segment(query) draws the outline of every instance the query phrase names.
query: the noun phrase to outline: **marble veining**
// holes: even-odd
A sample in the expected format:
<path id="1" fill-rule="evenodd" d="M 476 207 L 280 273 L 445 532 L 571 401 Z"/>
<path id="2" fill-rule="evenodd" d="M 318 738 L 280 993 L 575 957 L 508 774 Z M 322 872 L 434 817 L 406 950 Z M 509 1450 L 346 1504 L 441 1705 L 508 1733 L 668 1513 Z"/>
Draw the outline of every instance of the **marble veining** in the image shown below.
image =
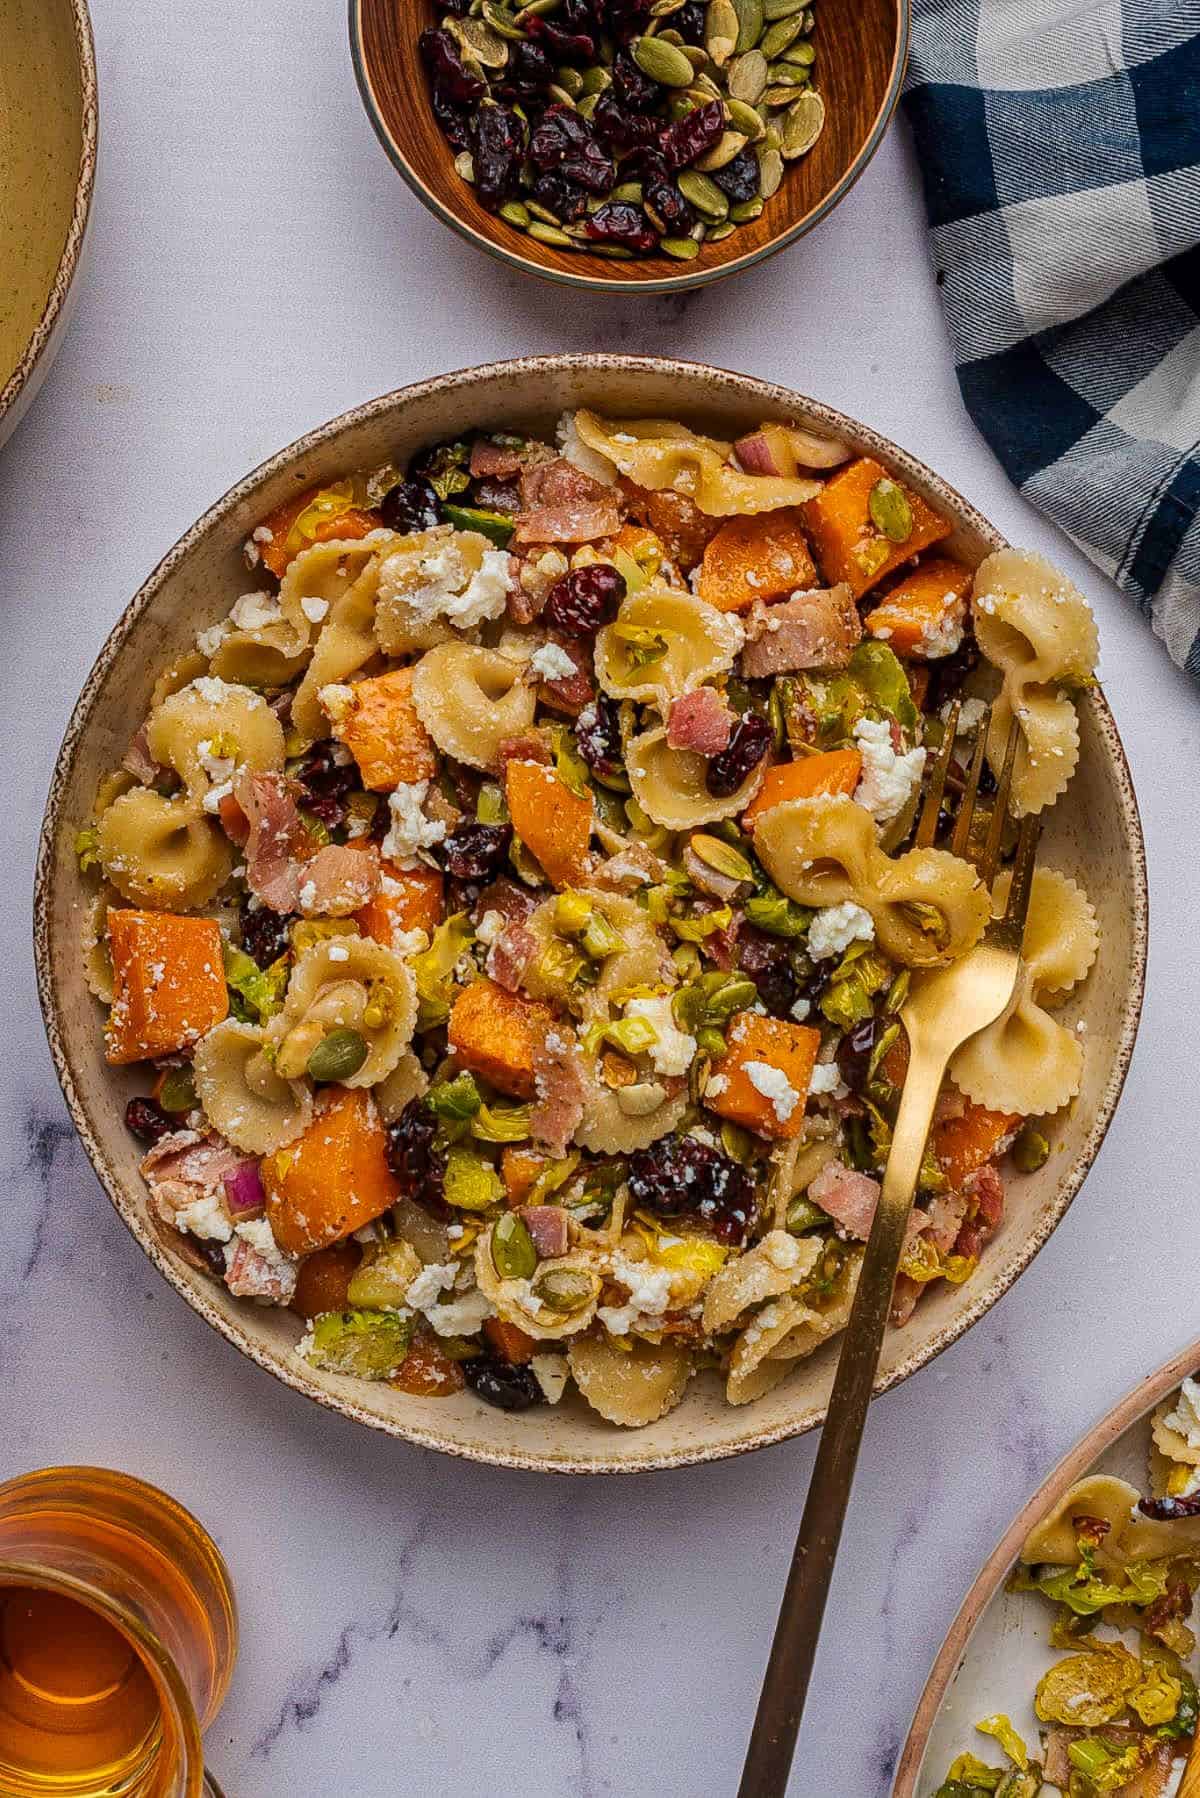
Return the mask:
<path id="1" fill-rule="evenodd" d="M 8 981 L 0 1067 L 0 1476 L 70 1459 L 123 1466 L 171 1489 L 213 1528 L 238 1581 L 244 1643 L 229 1702 L 209 1737 L 211 1765 L 233 1798 L 390 1798 L 399 1789 L 463 1798 L 723 1798 L 734 1792 L 813 1450 L 807 1441 L 676 1474 L 603 1481 L 542 1480 L 446 1460 L 380 1437 L 305 1403 L 234 1353 L 158 1278 L 107 1203 L 69 1128 L 44 1045 L 29 952 L 29 897 L 37 826 L 61 730 L 101 640 L 129 596 L 182 530 L 253 463 L 346 405 L 438 370 L 526 351 L 618 349 L 681 354 L 784 381 L 857 415 L 922 455 L 1011 534 L 1057 558 L 1092 597 L 1102 625 L 1103 673 L 1139 786 L 1150 861 L 1153 928 L 1147 1010 L 1125 1097 L 1095 1169 L 1055 1238 L 992 1314 L 872 1414 L 791 1790 L 795 1798 L 887 1798 L 895 1758 L 932 1655 L 981 1559 L 1030 1489 L 1097 1413 L 1196 1332 L 1195 1019 L 1200 1010 L 1193 868 L 1200 706 L 1132 609 L 1012 492 L 966 418 L 954 383 L 903 126 L 833 217 L 801 244 L 751 273 L 684 299 L 587 298 L 525 281 L 447 234 L 404 189 L 375 145 L 352 85 L 342 8 L 311 0 L 165 9 L 146 0 L 93 0 L 105 116 L 94 235 L 72 332 L 36 406 L 0 456 L 0 596 L 5 773 L 0 960 Z"/>

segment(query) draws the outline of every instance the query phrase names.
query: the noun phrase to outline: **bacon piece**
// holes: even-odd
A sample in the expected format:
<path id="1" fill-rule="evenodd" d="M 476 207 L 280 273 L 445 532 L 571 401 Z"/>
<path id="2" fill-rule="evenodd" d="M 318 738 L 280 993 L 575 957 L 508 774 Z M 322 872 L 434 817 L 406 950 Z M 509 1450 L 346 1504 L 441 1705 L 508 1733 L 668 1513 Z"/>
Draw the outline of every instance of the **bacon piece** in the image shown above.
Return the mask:
<path id="1" fill-rule="evenodd" d="M 756 601 L 746 620 L 749 640 L 742 652 L 741 668 L 745 677 L 756 678 L 794 670 L 843 667 L 862 636 L 862 624 L 849 587 L 843 583 L 831 589 L 794 594 L 791 599 L 769 606 Z"/>
<path id="2" fill-rule="evenodd" d="M 528 1229 L 540 1258 L 552 1258 L 564 1255 L 569 1245 L 568 1220 L 566 1210 L 560 1206 L 528 1206 L 520 1208 L 519 1214 Z"/>
<path id="3" fill-rule="evenodd" d="M 501 875 L 481 890 L 471 913 L 473 922 L 478 923 L 488 911 L 498 911 L 507 922 L 522 921 L 528 918 L 539 902 L 538 896 L 505 875 Z"/>
<path id="4" fill-rule="evenodd" d="M 832 1160 L 818 1173 L 807 1189 L 808 1196 L 833 1218 L 840 1234 L 852 1236 L 864 1242 L 868 1237 L 880 1194 L 880 1183 L 872 1177 L 851 1169 L 839 1160 Z"/>
<path id="5" fill-rule="evenodd" d="M 302 863 L 311 857 L 316 846 L 300 819 L 290 782 L 278 772 L 256 773 L 244 767 L 238 773 L 233 794 L 250 824 L 245 846 L 248 883 L 252 892 L 270 909 L 284 913 L 296 911 Z"/>
<path id="6" fill-rule="evenodd" d="M 707 543 L 726 520 L 702 513 L 691 499 L 670 489 L 653 492 L 624 479 L 618 484 L 632 517 L 654 531 L 664 544 L 671 560 L 688 572 L 701 561 Z"/>
<path id="7" fill-rule="evenodd" d="M 379 891 L 382 877 L 380 864 L 373 854 L 361 848 L 332 844 L 320 849 L 314 857 L 302 866 L 302 875 L 297 894 L 298 907 L 302 915 L 311 917 L 332 916 L 348 916 L 368 903 Z"/>
<path id="8" fill-rule="evenodd" d="M 553 761 L 553 754 L 546 736 L 536 729 L 532 728 L 527 731 L 500 739 L 497 751 L 497 757 L 502 773 L 509 760 L 522 760 L 533 761 L 550 766 Z"/>
<path id="9" fill-rule="evenodd" d="M 297 1268 L 295 1263 L 276 1264 L 269 1261 L 241 1237 L 231 1248 L 224 1282 L 234 1296 L 252 1298 L 286 1306 L 294 1294 L 297 1281 Z"/>
<path id="10" fill-rule="evenodd" d="M 519 543 L 582 543 L 617 534 L 621 524 L 621 511 L 616 490 L 601 484 L 560 457 L 548 462 L 523 468 L 521 475 L 521 510 L 517 517 L 515 541 Z"/>
<path id="11" fill-rule="evenodd" d="M 577 643 L 553 635 L 550 639 L 570 656 L 575 665 L 575 671 L 572 675 L 539 682 L 539 696 L 551 709 L 576 718 L 595 696 L 595 684 L 591 656 Z"/>
<path id="12" fill-rule="evenodd" d="M 597 866 L 591 877 L 592 884 L 605 890 L 626 893 L 644 885 L 660 883 L 667 878 L 667 864 L 644 844 L 633 840 L 627 841 L 601 824 L 597 832 L 603 844 L 613 852 Z"/>
<path id="13" fill-rule="evenodd" d="M 563 1156 L 583 1117 L 586 1095 L 582 1058 L 573 1030 L 564 1023 L 552 1022 L 534 1039 L 533 1066 L 536 1101 L 530 1120 L 531 1135 L 557 1156 Z"/>
<path id="14" fill-rule="evenodd" d="M 966 1256 L 978 1256 L 984 1247 L 993 1237 L 1003 1219 L 1005 1190 L 1002 1177 L 994 1164 L 988 1163 L 971 1175 L 965 1183 L 964 1190 L 969 1200 L 974 1202 L 975 1214 L 964 1219 L 954 1246 L 954 1252 Z"/>
<path id="15" fill-rule="evenodd" d="M 734 714 L 720 694 L 710 687 L 701 686 L 682 696 L 673 703 L 669 716 L 667 739 L 670 748 L 693 751 L 705 757 L 711 757 L 726 749 L 734 721 Z"/>
<path id="16" fill-rule="evenodd" d="M 508 479 L 521 472 L 526 458 L 523 451 L 515 447 L 496 444 L 484 439 L 478 439 L 472 446 L 470 461 L 470 473 L 475 479 L 489 478 Z"/>
<path id="17" fill-rule="evenodd" d="M 150 754 L 147 739 L 147 725 L 143 724 L 131 741 L 122 762 L 122 767 L 144 785 L 154 785 L 163 770 Z"/>
<path id="18" fill-rule="evenodd" d="M 212 1198 L 218 1199 L 222 1212 L 228 1214 L 223 1175 L 232 1172 L 243 1163 L 245 1156 L 216 1134 L 202 1134 L 186 1128 L 166 1135 L 148 1151 L 139 1165 L 150 1191 L 152 1205 L 164 1222 L 178 1229 L 186 1228 L 178 1216 L 197 1200 Z"/>
<path id="19" fill-rule="evenodd" d="M 520 988 L 523 977 L 538 948 L 538 942 L 521 919 L 513 919 L 488 950 L 486 970 L 489 977 L 508 992 L 516 993 Z"/>
<path id="20" fill-rule="evenodd" d="M 952 1191 L 935 1195 L 927 1207 L 929 1221 L 924 1232 L 940 1256 L 948 1255 L 953 1249 L 968 1209 L 968 1201 L 964 1193 Z"/>

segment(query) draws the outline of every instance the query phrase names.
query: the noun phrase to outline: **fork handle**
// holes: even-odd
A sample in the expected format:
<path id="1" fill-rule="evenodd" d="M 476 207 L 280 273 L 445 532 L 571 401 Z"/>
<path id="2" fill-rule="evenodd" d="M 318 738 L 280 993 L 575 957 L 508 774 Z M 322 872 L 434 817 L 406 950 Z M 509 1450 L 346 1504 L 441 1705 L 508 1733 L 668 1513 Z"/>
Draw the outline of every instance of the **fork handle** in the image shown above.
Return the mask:
<path id="1" fill-rule="evenodd" d="M 932 1061 L 914 1054 L 898 1112 L 880 1197 L 865 1253 L 812 1475 L 739 1788 L 739 1798 L 784 1798 L 888 1317 L 893 1290 L 934 1107 L 948 1056 Z"/>

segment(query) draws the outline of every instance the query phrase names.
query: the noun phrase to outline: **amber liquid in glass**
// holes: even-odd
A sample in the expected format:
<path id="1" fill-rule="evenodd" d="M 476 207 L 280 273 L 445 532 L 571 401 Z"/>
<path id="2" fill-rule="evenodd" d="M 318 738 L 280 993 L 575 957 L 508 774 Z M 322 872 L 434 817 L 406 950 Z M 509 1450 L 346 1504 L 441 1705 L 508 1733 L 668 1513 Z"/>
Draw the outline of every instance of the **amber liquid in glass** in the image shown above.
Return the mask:
<path id="1" fill-rule="evenodd" d="M 135 1649 L 113 1625 L 81 1603 L 51 1591 L 16 1587 L 0 1591 L 0 1788 L 8 1798 L 55 1794 L 57 1798 L 92 1798 L 129 1791 L 152 1762 L 159 1746 L 160 1704 L 152 1682 Z"/>

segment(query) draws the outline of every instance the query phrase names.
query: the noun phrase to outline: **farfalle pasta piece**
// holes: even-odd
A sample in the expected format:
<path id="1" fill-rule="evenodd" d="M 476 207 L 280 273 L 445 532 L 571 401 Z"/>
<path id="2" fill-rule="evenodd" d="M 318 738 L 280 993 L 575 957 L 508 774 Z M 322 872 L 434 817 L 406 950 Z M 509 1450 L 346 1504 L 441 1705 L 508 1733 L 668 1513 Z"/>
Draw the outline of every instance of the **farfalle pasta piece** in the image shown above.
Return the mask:
<path id="1" fill-rule="evenodd" d="M 665 713 L 671 700 L 732 666 L 745 637 L 737 619 L 686 593 L 661 589 L 645 589 L 626 598 L 615 621 L 598 632 L 595 648 L 595 671 L 601 687 L 613 697 L 655 704 Z"/>
<path id="2" fill-rule="evenodd" d="M 830 1303 L 818 1308 L 801 1292 L 788 1293 L 764 1306 L 741 1332 L 732 1351 L 726 1385 L 726 1398 L 732 1404 L 747 1404 L 766 1394 L 785 1377 L 795 1362 L 814 1352 L 821 1344 L 844 1329 L 848 1321 L 861 1265 L 861 1255 L 855 1255 L 848 1263 Z"/>
<path id="3" fill-rule="evenodd" d="M 808 479 L 744 473 L 730 464 L 731 444 L 695 434 L 684 426 L 665 420 L 608 420 L 581 408 L 575 415 L 575 428 L 581 441 L 591 450 L 607 458 L 622 475 L 648 491 L 671 490 L 686 497 L 708 516 L 740 516 L 803 504 L 820 492 L 820 483 Z"/>
<path id="4" fill-rule="evenodd" d="M 879 946 L 891 959 L 911 967 L 933 966 L 959 958 L 979 940 L 989 919 L 989 897 L 970 864 L 944 851 L 917 848 L 893 860 L 878 847 L 872 814 L 846 796 L 789 801 L 765 812 L 755 828 L 755 851 L 780 890 L 803 905 L 820 908 L 851 902 L 871 913 Z M 935 930 L 927 927 L 931 918 L 941 921 Z"/>
<path id="5" fill-rule="evenodd" d="M 951 1061 L 950 1072 L 956 1084 L 968 1097 L 992 1110 L 1044 1116 L 1061 1108 L 1079 1091 L 1084 1048 L 1077 1034 L 1064 1028 L 1048 1015 L 1043 1005 L 1060 1001 L 1088 974 L 1098 952 L 1099 934 L 1093 907 L 1075 882 L 1058 871 L 1038 867 L 1034 873 L 1016 990 L 1004 1015 L 965 1043 Z M 993 904 L 998 916 L 1006 900 L 1012 872 L 1005 870 L 994 885 Z"/>
<path id="6" fill-rule="evenodd" d="M 537 946 L 522 976 L 522 988 L 532 997 L 565 1005 L 583 1016 L 606 1014 L 615 995 L 677 978 L 664 945 L 643 909 L 634 900 L 617 893 L 582 887 L 578 895 L 603 916 L 621 939 L 621 945 L 601 962 L 594 984 L 576 988 L 571 985 L 568 956 L 579 952 L 574 945 L 566 942 L 557 928 L 557 897 L 545 901 L 534 910 L 524 924 Z"/>
<path id="7" fill-rule="evenodd" d="M 455 629 L 465 632 L 504 614 L 511 579 L 508 556 L 480 533 L 442 526 L 398 538 L 381 564 L 375 626 L 380 648 L 391 657 L 431 648 L 453 637 Z"/>
<path id="8" fill-rule="evenodd" d="M 671 748 L 665 727 L 657 727 L 630 739 L 626 747 L 626 770 L 634 798 L 653 821 L 669 830 L 683 830 L 735 815 L 745 809 L 763 780 L 763 763 L 759 763 L 733 795 L 716 799 L 706 788 L 707 761 L 693 750 Z"/>
<path id="9" fill-rule="evenodd" d="M 379 1115 L 385 1124 L 395 1121 L 412 1099 L 423 1095 L 428 1089 L 430 1083 L 428 1075 L 411 1049 L 405 1049 L 393 1071 L 375 1088 L 373 1095 Z"/>
<path id="10" fill-rule="evenodd" d="M 616 1348 L 606 1336 L 593 1335 L 574 1339 L 567 1352 L 568 1365 L 583 1398 L 608 1422 L 627 1427 L 642 1427 L 663 1417 L 681 1401 L 693 1370 L 693 1360 L 685 1348 L 669 1337 L 656 1344 L 632 1338 L 627 1347 Z"/>
<path id="11" fill-rule="evenodd" d="M 97 853 L 106 877 L 124 898 L 146 908 L 188 912 L 207 906 L 230 877 L 233 864 L 233 850 L 223 830 L 188 797 L 167 798 L 150 788 L 135 787 L 110 804 L 99 819 Z"/>
<path id="12" fill-rule="evenodd" d="M 305 1085 L 282 1078 L 269 1059 L 265 1032 L 260 1028 L 229 1018 L 209 1032 L 194 1049 L 193 1070 L 198 1099 L 208 1121 L 227 1141 L 250 1154 L 265 1155 L 288 1145 L 306 1129 L 312 1117 L 312 1096 Z"/>
<path id="13" fill-rule="evenodd" d="M 164 668 L 158 676 L 151 691 L 148 714 L 153 712 L 163 701 L 196 679 L 204 675 L 208 668 L 208 658 L 197 649 L 185 652 Z"/>
<path id="14" fill-rule="evenodd" d="M 107 932 L 108 910 L 120 907 L 120 898 L 111 887 L 102 884 L 92 895 L 87 905 L 81 930 L 81 946 L 83 950 L 85 979 L 90 993 L 104 1004 L 111 1005 L 115 997 L 114 976 Z"/>
<path id="15" fill-rule="evenodd" d="M 1015 717 L 1022 739 L 1012 777 L 1012 810 L 1018 815 L 1040 812 L 1064 792 L 1079 758 L 1079 732 L 1074 703 L 1066 689 L 1091 680 L 1098 656 L 1098 636 L 1092 612 L 1079 590 L 1038 553 L 1006 548 L 987 557 L 976 572 L 973 593 L 974 625 L 980 651 L 1003 674 L 1001 690 L 992 707 L 987 756 L 996 771 L 1002 766 L 1010 727 Z"/>
<path id="16" fill-rule="evenodd" d="M 594 1062 L 585 1062 L 584 1079 L 585 1092 L 583 1118 L 574 1133 L 574 1143 L 590 1152 L 603 1155 L 627 1155 L 646 1147 L 677 1128 L 687 1109 L 689 1100 L 686 1084 L 673 1093 L 658 1080 L 646 1081 L 643 1086 L 659 1091 L 625 1088 L 624 1107 L 617 1092 L 600 1081 Z M 643 1110 L 628 1109 L 636 1103 L 648 1107 Z"/>
<path id="17" fill-rule="evenodd" d="M 292 737 L 305 746 L 325 736 L 328 726 L 318 698 L 322 687 L 347 681 L 378 654 L 374 625 L 381 561 L 395 536 L 387 535 L 380 538 L 366 538 L 360 543 L 319 546 L 341 550 L 345 566 L 345 582 L 329 603 L 329 609 L 318 629 L 310 661 L 291 705 Z"/>
<path id="18" fill-rule="evenodd" d="M 505 738 L 518 735 L 532 724 L 536 707 L 536 689 L 522 680 L 522 665 L 488 649 L 458 640 L 431 648 L 413 668 L 412 702 L 427 732 L 442 752 L 483 771 L 497 771 L 500 763 L 499 748 Z"/>
<path id="19" fill-rule="evenodd" d="M 475 1270 L 477 1286 L 497 1314 L 537 1340 L 551 1340 L 585 1331 L 594 1319 L 602 1288 L 601 1272 L 591 1248 L 572 1248 L 564 1255 L 540 1261 L 531 1279 L 503 1277 L 497 1269 L 492 1250 L 493 1225 L 481 1234 L 475 1245 Z"/>
<path id="20" fill-rule="evenodd" d="M 714 1276 L 707 1289 L 701 1323 L 707 1334 L 716 1334 L 736 1327 L 747 1311 L 792 1290 L 809 1276 L 825 1248 L 818 1238 L 798 1238 L 781 1229 L 773 1229 L 744 1254 L 731 1258 Z"/>
<path id="21" fill-rule="evenodd" d="M 1089 1542 L 1095 1539 L 1094 1558 L 1101 1568 L 1121 1568 L 1132 1562 L 1174 1556 L 1200 1547 L 1200 1516 L 1166 1521 L 1144 1517 L 1136 1510 L 1141 1493 L 1130 1483 L 1113 1475 L 1097 1474 L 1077 1481 L 1027 1537 L 1018 1558 L 1026 1565 L 1074 1566 L 1080 1557 L 1077 1542 L 1079 1519 L 1094 1519 L 1108 1526 L 1102 1535 L 1089 1531 Z"/>
<path id="22" fill-rule="evenodd" d="M 245 611 L 245 601 L 239 601 L 212 655 L 211 671 L 230 681 L 242 680 L 261 687 L 289 684 L 302 671 L 311 653 L 314 633 L 379 552 L 381 532 L 362 540 L 332 539 L 301 550 L 290 562 L 275 600 L 262 595 L 261 622 L 240 621 Z"/>
<path id="23" fill-rule="evenodd" d="M 365 936 L 339 935 L 316 944 L 299 958 L 290 977 L 283 1011 L 273 1025 L 277 1070 L 288 1079 L 302 1076 L 314 1047 L 334 1029 L 355 1030 L 367 1044 L 367 1055 L 360 1068 L 340 1082 L 347 1087 L 369 1087 L 386 1078 L 396 1068 L 413 1035 L 417 1010 L 415 979 L 409 967 L 391 950 Z"/>
<path id="24" fill-rule="evenodd" d="M 280 769 L 284 761 L 284 734 L 278 719 L 260 694 L 243 685 L 236 685 L 209 675 L 195 680 L 163 700 L 151 713 L 146 726 L 146 745 L 155 762 L 176 772 L 192 798 L 212 811 L 211 797 L 220 789 L 227 790 L 238 768 L 245 767 L 256 773 Z"/>

